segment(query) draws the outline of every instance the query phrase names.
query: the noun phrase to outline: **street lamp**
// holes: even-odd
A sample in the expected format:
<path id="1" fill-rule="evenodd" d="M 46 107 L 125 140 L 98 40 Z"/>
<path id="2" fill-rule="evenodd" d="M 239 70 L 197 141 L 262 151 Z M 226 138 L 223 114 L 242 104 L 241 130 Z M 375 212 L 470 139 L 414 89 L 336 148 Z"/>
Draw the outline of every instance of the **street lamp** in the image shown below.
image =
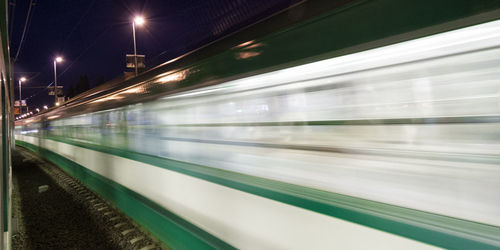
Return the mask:
<path id="1" fill-rule="evenodd" d="M 63 60 L 63 58 L 58 56 L 58 58 L 57 56 L 53 62 L 54 66 L 54 92 L 55 98 L 55 102 L 56 104 L 58 100 L 57 97 L 58 97 L 57 94 L 57 80 L 56 65 L 58 62 L 62 62 Z"/>
<path id="2" fill-rule="evenodd" d="M 21 114 L 22 112 L 22 103 L 21 88 L 21 83 L 24 81 L 26 81 L 26 78 L 25 77 L 21 77 L 19 80 L 19 105 L 20 109 L 19 110 Z"/>
<path id="3" fill-rule="evenodd" d="M 132 23 L 133 29 L 133 35 L 134 53 L 135 73 L 135 76 L 139 75 L 138 74 L 137 56 L 136 45 L 135 28 L 136 24 L 140 26 L 141 26 L 145 23 L 145 19 L 141 16 L 136 16 L 133 21 Z"/>
<path id="4" fill-rule="evenodd" d="M 42 107 L 46 110 L 49 108 L 47 107 L 49 106 L 45 105 Z"/>

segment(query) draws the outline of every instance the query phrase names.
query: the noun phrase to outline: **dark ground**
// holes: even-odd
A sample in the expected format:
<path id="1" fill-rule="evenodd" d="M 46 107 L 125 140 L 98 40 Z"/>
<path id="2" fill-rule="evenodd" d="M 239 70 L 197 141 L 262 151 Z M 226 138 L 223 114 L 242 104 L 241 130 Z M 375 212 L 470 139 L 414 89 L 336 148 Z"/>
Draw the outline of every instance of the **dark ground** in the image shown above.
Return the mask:
<path id="1" fill-rule="evenodd" d="M 12 249 L 159 249 L 159 244 L 154 242 L 129 219 L 75 180 L 53 165 L 38 158 L 26 149 L 17 147 L 12 156 L 13 162 L 13 174 L 12 215 L 17 223 L 18 232 L 12 235 Z M 44 192 L 39 192 L 39 186 L 48 185 L 48 190 Z M 133 229 L 131 233 L 123 234 L 126 229 Z"/>

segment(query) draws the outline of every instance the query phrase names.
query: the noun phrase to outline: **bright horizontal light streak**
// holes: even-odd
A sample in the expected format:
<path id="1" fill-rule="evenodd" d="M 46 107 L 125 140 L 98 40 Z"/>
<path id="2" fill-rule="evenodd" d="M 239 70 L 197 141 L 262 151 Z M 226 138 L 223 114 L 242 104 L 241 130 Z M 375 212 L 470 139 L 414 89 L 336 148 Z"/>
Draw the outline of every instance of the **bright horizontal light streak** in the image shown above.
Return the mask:
<path id="1" fill-rule="evenodd" d="M 138 93 L 143 91 L 143 88 L 141 87 L 134 87 L 136 88 L 131 88 L 124 91 L 120 92 L 120 94 L 127 94 L 134 93 Z"/>
<path id="2" fill-rule="evenodd" d="M 218 91 L 220 89 L 208 89 L 206 90 L 201 90 L 189 92 L 181 93 L 182 94 L 177 94 L 164 98 L 165 99 L 183 98 L 191 96 L 201 95 Z"/>
<path id="3" fill-rule="evenodd" d="M 96 103 L 108 101 L 119 100 L 125 98 L 118 95 L 120 94 L 116 94 L 111 96 L 100 98 L 91 102 L 92 103 Z"/>
<path id="4" fill-rule="evenodd" d="M 246 59 L 254 57 L 260 55 L 260 52 L 253 51 L 249 51 L 247 52 L 242 52 L 238 53 L 236 57 L 238 58 L 236 59 Z"/>
<path id="5" fill-rule="evenodd" d="M 500 20 L 392 45 L 245 78 L 169 96 L 165 106 L 183 105 L 178 112 L 164 113 L 166 124 L 251 122 L 262 121 L 297 121 L 418 117 L 457 117 L 498 115 L 498 82 L 500 54 Z M 302 153 L 298 154 L 262 149 L 252 155 L 248 149 L 241 150 L 246 159 L 228 164 L 228 151 L 214 150 L 201 157 L 196 153 L 206 146 L 190 146 L 189 151 L 197 155 L 186 160 L 198 159 L 200 165 L 210 160 L 224 164 L 230 169 L 257 175 L 349 195 L 488 224 L 500 225 L 499 201 L 494 190 L 498 190 L 498 163 L 446 162 L 423 158 L 418 160 L 410 158 L 394 160 L 393 156 L 366 162 L 370 156 L 341 157 Z M 325 146 L 335 130 L 340 130 L 338 144 L 331 139 L 333 146 L 401 154 L 443 154 L 455 159 L 482 154 L 493 158 L 498 157 L 499 144 L 487 136 L 498 132 L 495 124 L 475 125 L 471 124 L 422 126 L 409 123 L 402 126 L 343 126 L 321 133 L 324 127 L 292 130 L 283 126 L 269 131 L 270 137 L 260 133 L 266 129 L 250 126 L 252 133 L 242 135 L 242 140 L 270 139 L 277 131 L 290 135 L 291 140 L 277 139 L 277 143 L 300 143 Z M 216 138 L 220 140 L 236 140 L 232 128 L 220 128 Z M 256 114 L 255 107 L 269 103 L 272 116 Z M 200 135 L 205 136 L 216 129 L 200 128 Z M 302 90 L 312 86 L 318 86 L 319 91 L 307 92 Z M 263 168 L 276 159 L 272 172 Z M 394 182 L 386 181 L 391 174 L 397 175 Z M 269 157 L 262 156 L 262 162 L 254 161 L 267 152 Z M 477 131 L 473 128 L 485 128 L 487 132 Z M 340 99 L 338 107 L 331 99 Z M 343 82 L 347 87 L 334 87 Z M 310 105 L 312 112 L 303 112 Z M 419 105 L 427 108 L 411 109 Z M 236 115 L 222 116 L 223 112 Z M 225 133 L 232 137 L 221 138 Z M 346 173 L 344 178 L 337 173 Z M 220 107 L 220 111 L 209 113 Z M 186 152 L 179 150 L 179 156 Z M 467 131 L 464 135 L 457 131 Z M 331 167 L 332 173 L 325 170 Z"/>
<path id="6" fill-rule="evenodd" d="M 208 89 L 224 89 L 229 92 L 240 91 L 247 89 L 253 89 L 262 86 L 268 87 L 278 85 L 289 82 L 307 81 L 313 78 L 331 77 L 353 72 L 416 61 L 435 58 L 452 55 L 468 51 L 472 51 L 499 46 L 500 44 L 500 20 L 425 37 L 396 44 L 329 59 L 258 75 L 231 81 L 211 87 L 204 88 L 189 94 L 189 96 L 206 94 Z M 166 76 L 164 80 L 170 80 L 171 76 Z M 304 85 L 311 85 L 311 82 L 305 82 Z"/>
<path id="7" fill-rule="evenodd" d="M 187 70 L 184 70 L 169 74 L 158 79 L 157 82 L 160 83 L 166 83 L 175 82 L 183 80 L 187 77 Z"/>
<path id="8" fill-rule="evenodd" d="M 32 129 L 34 130 L 29 130 L 21 131 L 20 133 L 24 135 L 25 134 L 34 133 L 38 133 L 39 132 L 38 129 Z"/>
<path id="9" fill-rule="evenodd" d="M 247 41 L 240 44 L 235 47 L 238 47 L 239 48 L 247 46 L 255 42 L 255 40 L 249 40 L 251 41 Z"/>

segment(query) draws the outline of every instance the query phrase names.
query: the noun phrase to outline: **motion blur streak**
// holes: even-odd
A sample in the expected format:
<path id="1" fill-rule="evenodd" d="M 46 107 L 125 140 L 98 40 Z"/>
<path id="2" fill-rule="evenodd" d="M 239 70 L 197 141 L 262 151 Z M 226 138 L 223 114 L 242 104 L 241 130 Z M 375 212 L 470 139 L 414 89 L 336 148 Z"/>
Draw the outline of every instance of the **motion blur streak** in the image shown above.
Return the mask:
<path id="1" fill-rule="evenodd" d="M 500 20 L 462 29 L 353 54 L 250 77 L 173 95 L 151 102 L 52 121 L 49 134 L 168 158 L 296 184 L 348 195 L 493 225 L 500 226 L 500 168 L 500 123 Z"/>

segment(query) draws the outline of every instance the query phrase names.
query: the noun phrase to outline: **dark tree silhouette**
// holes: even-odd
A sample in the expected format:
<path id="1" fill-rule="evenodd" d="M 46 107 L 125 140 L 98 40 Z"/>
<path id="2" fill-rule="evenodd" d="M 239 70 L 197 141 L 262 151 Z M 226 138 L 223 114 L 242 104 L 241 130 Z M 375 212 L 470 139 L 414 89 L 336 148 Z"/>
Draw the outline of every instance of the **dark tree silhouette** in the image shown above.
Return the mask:
<path id="1" fill-rule="evenodd" d="M 86 91 L 90 89 L 90 85 L 89 80 L 87 75 L 81 75 L 79 80 L 76 85 L 75 90 L 75 95 L 77 95 Z"/>
<path id="2" fill-rule="evenodd" d="M 105 83 L 104 76 L 100 75 L 99 75 L 97 79 L 97 81 L 96 86 L 97 86 L 101 85 Z"/>
<path id="3" fill-rule="evenodd" d="M 67 97 L 72 98 L 75 96 L 75 89 L 73 85 L 71 85 L 67 90 L 66 95 Z"/>

